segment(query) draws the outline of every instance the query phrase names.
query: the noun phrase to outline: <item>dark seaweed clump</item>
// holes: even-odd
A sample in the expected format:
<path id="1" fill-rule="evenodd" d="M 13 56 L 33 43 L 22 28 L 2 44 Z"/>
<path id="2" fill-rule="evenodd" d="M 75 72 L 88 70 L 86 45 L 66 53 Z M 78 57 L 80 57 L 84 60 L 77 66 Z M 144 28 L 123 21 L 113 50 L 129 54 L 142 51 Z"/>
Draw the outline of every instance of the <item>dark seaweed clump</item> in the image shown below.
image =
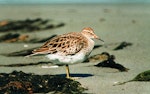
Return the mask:
<path id="1" fill-rule="evenodd" d="M 1 42 L 12 39 L 17 38 L 18 38 L 20 34 L 16 33 L 16 34 L 9 33 L 7 34 L 6 34 L 0 37 L 0 42 Z"/>
<path id="2" fill-rule="evenodd" d="M 132 44 L 133 43 L 125 42 L 121 42 L 120 45 L 119 45 L 115 48 L 113 49 L 116 50 L 120 50 L 128 46 L 131 46 Z"/>
<path id="3" fill-rule="evenodd" d="M 129 69 L 124 67 L 123 65 L 119 64 L 114 61 L 115 60 L 115 56 L 113 55 L 109 55 L 109 53 L 105 52 L 101 53 L 102 56 L 106 55 L 104 56 L 108 58 L 106 60 L 106 58 L 101 62 L 94 66 L 99 67 L 106 67 L 115 68 L 122 72 L 124 71 L 128 71 Z"/>
<path id="4" fill-rule="evenodd" d="M 82 85 L 79 82 L 69 79 L 59 76 L 51 75 L 36 75 L 32 73 L 28 73 L 28 74 L 21 71 L 20 72 L 14 71 L 11 73 L 0 73 L 0 92 L 3 94 L 29 94 L 40 93 L 44 93 L 53 92 L 55 94 L 82 94 L 82 92 L 86 89 L 80 86 Z"/>
<path id="5" fill-rule="evenodd" d="M 129 82 L 136 81 L 144 81 L 149 82 L 150 80 L 150 70 L 146 70 L 148 71 L 145 71 L 141 73 L 139 73 L 136 77 L 131 80 L 123 82 L 118 83 L 113 86 L 118 85 L 122 85 Z"/>
<path id="6" fill-rule="evenodd" d="M 145 71 L 137 75 L 133 80 L 134 81 L 150 81 L 150 70 L 146 70 L 148 71 Z"/>
<path id="7" fill-rule="evenodd" d="M 30 36 L 26 34 L 12 33 L 6 33 L 8 34 L 4 34 L 3 36 L 0 36 L 0 42 L 4 42 L 11 43 L 15 42 L 20 43 L 24 42 L 25 43 L 41 43 L 45 42 L 50 39 L 58 35 L 55 35 L 57 34 L 52 35 L 49 37 L 41 39 L 37 38 L 30 38 Z"/>
<path id="8" fill-rule="evenodd" d="M 0 32 L 17 31 L 21 31 L 19 30 L 24 31 L 26 31 L 31 32 L 37 30 L 35 31 L 40 30 L 42 30 L 51 29 L 64 26 L 66 24 L 62 23 L 56 24 L 56 25 L 51 23 L 51 20 L 47 19 L 46 20 L 41 18 L 36 18 L 34 19 L 17 20 L 12 20 L 8 21 L 10 20 L 5 20 L 0 22 Z"/>

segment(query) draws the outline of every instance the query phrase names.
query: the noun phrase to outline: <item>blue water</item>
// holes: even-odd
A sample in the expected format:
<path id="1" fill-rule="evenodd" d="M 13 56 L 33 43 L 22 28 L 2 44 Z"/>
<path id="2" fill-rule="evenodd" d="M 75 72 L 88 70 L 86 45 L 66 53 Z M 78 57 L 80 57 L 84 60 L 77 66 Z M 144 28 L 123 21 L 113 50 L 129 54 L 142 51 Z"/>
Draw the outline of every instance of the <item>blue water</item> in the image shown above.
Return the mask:
<path id="1" fill-rule="evenodd" d="M 150 3 L 150 0 L 0 0 L 0 4 L 44 4 L 59 3 Z"/>

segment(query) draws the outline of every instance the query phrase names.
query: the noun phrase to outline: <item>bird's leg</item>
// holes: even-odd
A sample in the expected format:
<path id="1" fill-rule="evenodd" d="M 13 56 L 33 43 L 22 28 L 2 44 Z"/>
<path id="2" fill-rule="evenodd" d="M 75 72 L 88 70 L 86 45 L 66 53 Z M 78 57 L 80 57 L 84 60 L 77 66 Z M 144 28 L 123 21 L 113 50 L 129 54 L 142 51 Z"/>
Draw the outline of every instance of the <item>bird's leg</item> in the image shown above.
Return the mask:
<path id="1" fill-rule="evenodd" d="M 69 78 L 70 78 L 70 76 L 69 65 L 66 65 L 66 77 Z"/>
<path id="2" fill-rule="evenodd" d="M 73 80 L 79 79 L 79 77 L 70 77 L 69 65 L 66 65 L 66 78 Z"/>

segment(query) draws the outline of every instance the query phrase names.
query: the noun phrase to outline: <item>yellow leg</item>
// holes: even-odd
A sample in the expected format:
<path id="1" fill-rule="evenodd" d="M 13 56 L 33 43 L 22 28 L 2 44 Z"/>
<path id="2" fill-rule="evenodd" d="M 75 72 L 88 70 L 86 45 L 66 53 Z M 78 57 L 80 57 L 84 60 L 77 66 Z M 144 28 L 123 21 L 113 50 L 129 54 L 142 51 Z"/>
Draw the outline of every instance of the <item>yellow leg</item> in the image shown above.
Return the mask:
<path id="1" fill-rule="evenodd" d="M 66 78 L 73 80 L 79 79 L 79 77 L 70 77 L 69 65 L 66 65 Z"/>
<path id="2" fill-rule="evenodd" d="M 66 66 L 66 77 L 69 78 L 70 78 L 69 66 L 67 64 Z"/>

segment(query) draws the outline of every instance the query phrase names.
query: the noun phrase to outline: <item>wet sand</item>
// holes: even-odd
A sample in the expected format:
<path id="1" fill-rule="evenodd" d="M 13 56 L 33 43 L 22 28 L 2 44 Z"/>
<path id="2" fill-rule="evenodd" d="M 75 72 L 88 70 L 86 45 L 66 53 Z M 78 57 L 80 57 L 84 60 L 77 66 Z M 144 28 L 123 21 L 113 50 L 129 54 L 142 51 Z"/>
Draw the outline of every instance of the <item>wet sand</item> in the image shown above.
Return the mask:
<path id="1" fill-rule="evenodd" d="M 105 42 L 104 46 L 98 48 L 94 50 L 91 54 L 92 55 L 98 54 L 103 52 L 107 52 L 116 56 L 116 62 L 125 66 L 130 69 L 128 72 L 119 72 L 118 70 L 109 68 L 99 68 L 92 66 L 100 62 L 81 63 L 74 65 L 70 65 L 70 70 L 72 75 L 76 75 L 81 76 L 81 74 L 86 75 L 78 80 L 83 86 L 88 87 L 88 93 L 101 94 L 149 94 L 150 90 L 150 82 L 131 82 L 124 85 L 112 86 L 116 82 L 121 82 L 125 81 L 130 80 L 135 77 L 139 73 L 144 71 L 149 70 L 150 66 L 150 52 L 149 54 L 150 48 L 150 39 L 149 37 L 150 33 L 149 28 L 150 30 L 149 22 L 150 18 L 150 6 L 147 4 L 111 4 L 81 5 L 67 5 L 63 5 L 1 5 L 0 8 L 1 13 L 0 14 L 1 20 L 9 19 L 13 20 L 17 20 L 29 18 L 35 18 L 39 17 L 47 19 L 51 19 L 55 22 L 63 22 L 67 25 L 56 29 L 39 31 L 35 32 L 27 33 L 33 37 L 37 37 L 42 38 L 48 37 L 54 34 L 61 34 L 74 31 L 79 31 L 83 28 L 89 26 L 95 30 L 96 34 L 100 36 Z M 10 73 L 14 70 L 23 71 L 27 73 L 46 74 L 65 74 L 65 67 L 53 68 L 47 69 L 41 67 L 41 64 L 36 66 L 14 67 L 1 67 L 0 72 Z M 35 44 L 27 43 L 0 43 L 0 53 L 8 53 L 40 46 L 42 43 L 33 43 Z M 20 57 L 8 57 L 0 55 L 0 64 L 9 64 L 26 63 L 44 61 L 48 61 L 48 59 L 43 56 L 34 57 L 30 58 Z M 119 43 L 125 41 L 130 42 L 134 44 L 121 50 L 114 51 L 113 49 L 116 47 L 115 43 Z M 102 42 L 96 41 L 96 44 L 102 44 Z M 24 45 L 28 45 L 28 47 L 24 47 Z M 5 33 L 0 33 L 1 36 Z M 106 46 L 108 44 L 112 45 Z"/>

